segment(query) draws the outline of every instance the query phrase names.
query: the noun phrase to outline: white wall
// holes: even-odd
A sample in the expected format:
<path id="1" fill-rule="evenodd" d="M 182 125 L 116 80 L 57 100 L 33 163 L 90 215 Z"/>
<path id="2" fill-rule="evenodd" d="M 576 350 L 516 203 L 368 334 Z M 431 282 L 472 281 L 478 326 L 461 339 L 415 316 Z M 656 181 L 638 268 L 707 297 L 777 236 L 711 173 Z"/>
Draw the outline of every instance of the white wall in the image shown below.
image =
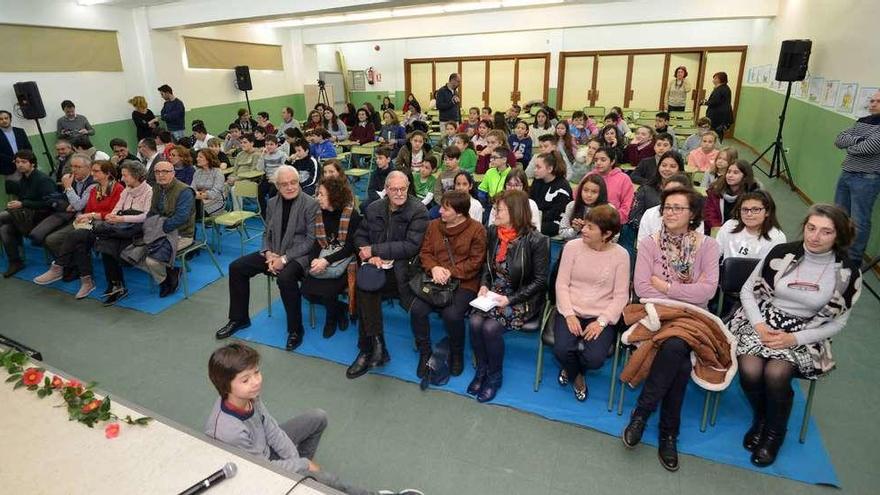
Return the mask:
<path id="1" fill-rule="evenodd" d="M 317 45 L 318 70 L 338 70 L 335 54 L 336 50 L 343 51 L 349 70 L 361 70 L 372 66 L 382 72 L 383 80 L 368 89 L 377 91 L 403 90 L 405 85 L 403 59 L 408 58 L 419 58 L 551 52 L 550 87 L 557 87 L 559 51 L 607 50 L 704 46 L 748 45 L 752 40 L 754 28 L 769 23 L 767 18 L 673 22 L 584 27 L 471 35 Z M 380 51 L 374 51 L 374 45 L 380 45 Z"/>
<path id="2" fill-rule="evenodd" d="M 146 89 L 132 11 L 113 7 L 82 7 L 70 0 L 0 0 L 0 22 L 7 23 L 62 27 L 75 27 L 118 31 L 119 46 L 124 72 L 0 73 L 0 108 L 12 109 L 16 101 L 12 85 L 17 81 L 37 81 L 47 113 L 47 118 L 41 121 L 45 131 L 55 131 L 55 120 L 63 114 L 59 103 L 65 99 L 71 99 L 77 105 L 77 109 L 94 123 L 118 120 L 130 117 L 131 108 L 126 101 L 132 96 L 145 93 Z M 14 117 L 15 125 L 23 127 L 30 134 L 36 133 L 36 125 L 31 121 L 27 121 Z M 7 40 L 6 49 L 15 49 L 15 40 Z"/>

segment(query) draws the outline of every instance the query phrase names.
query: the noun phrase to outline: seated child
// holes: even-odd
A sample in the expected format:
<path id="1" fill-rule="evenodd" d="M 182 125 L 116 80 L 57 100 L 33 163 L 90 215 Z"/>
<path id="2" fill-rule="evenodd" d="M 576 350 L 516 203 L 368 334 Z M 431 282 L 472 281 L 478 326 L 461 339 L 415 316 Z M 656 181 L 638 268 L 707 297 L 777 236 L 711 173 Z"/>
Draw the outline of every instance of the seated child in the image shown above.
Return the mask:
<path id="1" fill-rule="evenodd" d="M 681 149 L 682 156 L 686 156 L 694 149 L 698 148 L 700 145 L 702 133 L 711 129 L 711 120 L 707 117 L 702 117 L 697 120 L 697 131 L 689 136 L 686 140 Z"/>
<path id="2" fill-rule="evenodd" d="M 586 115 L 583 111 L 574 111 L 571 118 L 571 123 L 569 127 L 569 132 L 578 146 L 586 145 L 590 138 L 598 133 L 598 129 L 594 121 L 588 117 Z"/>
<path id="3" fill-rule="evenodd" d="M 412 181 L 415 191 L 415 195 L 426 207 L 430 207 L 433 200 L 436 177 L 433 175 L 437 168 L 438 163 L 435 155 L 429 153 L 424 159 L 418 171 L 413 171 Z"/>
<path id="4" fill-rule="evenodd" d="M 699 147 L 691 151 L 688 155 L 687 164 L 691 167 L 695 168 L 700 171 L 705 172 L 709 170 L 712 166 L 718 153 L 716 146 L 718 135 L 713 131 L 703 131 L 701 138 L 701 142 Z"/>
<path id="5" fill-rule="evenodd" d="M 322 128 L 318 128 L 310 130 L 306 134 L 306 138 L 310 145 L 310 154 L 319 160 L 327 158 L 335 158 L 337 155 L 335 146 L 330 140 L 331 137 L 329 132 Z"/>
<path id="6" fill-rule="evenodd" d="M 230 446 L 238 448 L 254 456 L 262 458 L 283 469 L 302 476 L 311 476 L 318 482 L 347 494 L 370 494 L 379 493 L 353 486 L 341 480 L 336 476 L 323 470 L 312 460 L 328 422 L 327 413 L 320 409 L 312 409 L 280 425 L 270 414 L 261 400 L 262 376 L 260 366 L 260 354 L 254 349 L 241 343 L 233 343 L 215 350 L 209 360 L 209 377 L 220 396 L 216 401 L 206 422 L 205 431 L 208 436 Z M 416 490 L 403 490 L 397 494 L 417 495 L 423 493 Z"/>
<path id="7" fill-rule="evenodd" d="M 523 121 L 517 121 L 514 128 L 514 132 L 508 136 L 508 143 L 512 152 L 516 158 L 516 161 L 525 166 L 530 163 L 532 156 L 532 151 L 533 143 L 529 133 L 528 124 Z"/>

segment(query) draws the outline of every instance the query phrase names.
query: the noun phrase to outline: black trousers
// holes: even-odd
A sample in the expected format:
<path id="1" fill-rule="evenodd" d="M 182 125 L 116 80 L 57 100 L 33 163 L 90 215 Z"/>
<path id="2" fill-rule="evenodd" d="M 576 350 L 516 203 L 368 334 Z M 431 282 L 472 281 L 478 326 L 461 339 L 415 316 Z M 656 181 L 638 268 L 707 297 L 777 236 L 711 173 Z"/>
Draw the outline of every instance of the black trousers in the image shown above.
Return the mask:
<path id="1" fill-rule="evenodd" d="M 464 348 L 464 335 L 465 327 L 464 318 L 470 307 L 469 303 L 476 297 L 476 293 L 470 290 L 460 288 L 454 292 L 451 304 L 445 307 L 434 307 L 420 299 L 415 299 L 410 310 L 411 327 L 416 341 L 416 345 L 420 352 L 431 352 L 431 345 L 429 315 L 434 311 L 439 311 L 448 335 L 451 352 L 461 352 Z"/>
<path id="2" fill-rule="evenodd" d="M 677 337 L 667 339 L 662 343 L 652 364 L 650 372 L 637 402 L 636 413 L 646 417 L 653 413 L 662 402 L 659 428 L 661 435 L 668 435 L 677 436 L 679 431 L 681 410 L 691 369 L 690 348 L 685 341 Z"/>
<path id="3" fill-rule="evenodd" d="M 102 260 L 106 279 L 109 286 L 124 286 L 124 278 L 122 264 L 120 257 L 106 253 L 102 253 Z"/>
<path id="4" fill-rule="evenodd" d="M 250 321 L 249 316 L 250 279 L 258 275 L 269 273 L 264 258 L 258 251 L 241 257 L 229 264 L 229 287 L 230 299 L 229 320 L 244 322 Z M 286 266 L 277 274 L 277 282 L 287 317 L 287 329 L 289 333 L 301 332 L 303 327 L 302 322 L 301 295 L 299 283 L 304 276 L 304 270 L 296 260 L 290 260 Z"/>
<path id="5" fill-rule="evenodd" d="M 554 327 L 554 344 L 553 351 L 562 368 L 571 380 L 587 371 L 601 368 L 607 357 L 610 346 L 615 342 L 616 330 L 608 325 L 599 335 L 597 339 L 587 341 L 580 337 L 573 335 L 568 329 L 565 318 L 557 312 Z M 578 318 L 579 324 L 583 327 L 596 319 L 594 318 Z"/>
<path id="6" fill-rule="evenodd" d="M 372 292 L 364 291 L 358 288 L 356 294 L 357 308 L 359 320 L 358 330 L 359 334 L 358 348 L 362 351 L 368 351 L 372 350 L 371 338 L 376 337 L 384 338 L 383 316 L 381 304 L 384 298 L 399 297 L 396 279 L 393 270 L 387 270 L 386 275 L 386 285 L 378 291 Z"/>
<path id="7" fill-rule="evenodd" d="M 267 213 L 267 206 L 268 200 L 275 196 L 277 193 L 277 189 L 275 185 L 267 179 L 263 179 L 258 185 L 258 200 L 260 207 L 262 217 L 265 220 Z"/>
<path id="8" fill-rule="evenodd" d="M 93 272 L 91 257 L 91 249 L 95 241 L 95 237 L 91 230 L 81 229 L 75 229 L 65 236 L 64 241 L 55 261 L 59 265 L 66 268 L 72 268 L 77 270 L 80 276 L 91 276 Z"/>

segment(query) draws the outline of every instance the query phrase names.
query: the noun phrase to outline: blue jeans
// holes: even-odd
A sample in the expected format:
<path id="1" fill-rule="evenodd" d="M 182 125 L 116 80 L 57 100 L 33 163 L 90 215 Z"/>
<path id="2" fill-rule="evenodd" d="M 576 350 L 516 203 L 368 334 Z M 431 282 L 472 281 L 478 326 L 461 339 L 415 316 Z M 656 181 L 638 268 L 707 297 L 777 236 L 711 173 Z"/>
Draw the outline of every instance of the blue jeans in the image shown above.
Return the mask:
<path id="1" fill-rule="evenodd" d="M 871 229 L 871 219 L 874 205 L 880 191 L 880 174 L 874 173 L 857 173 L 842 171 L 837 184 L 835 196 L 835 202 L 849 213 L 856 226 L 857 232 L 856 238 L 849 252 L 851 260 L 858 266 L 862 265 L 863 255 L 870 237 Z"/>

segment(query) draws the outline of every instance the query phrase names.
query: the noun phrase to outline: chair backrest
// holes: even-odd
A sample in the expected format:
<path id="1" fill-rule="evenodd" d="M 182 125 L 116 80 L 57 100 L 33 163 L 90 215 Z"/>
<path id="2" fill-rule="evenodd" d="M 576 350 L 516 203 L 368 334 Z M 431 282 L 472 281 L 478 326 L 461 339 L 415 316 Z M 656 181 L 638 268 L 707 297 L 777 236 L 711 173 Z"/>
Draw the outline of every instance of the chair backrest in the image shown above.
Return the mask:
<path id="1" fill-rule="evenodd" d="M 728 257 L 723 260 L 721 264 L 721 268 L 719 285 L 721 290 L 726 293 L 739 292 L 746 282 L 749 277 L 761 260 L 756 258 L 732 257 Z"/>
<path id="2" fill-rule="evenodd" d="M 248 180 L 237 180 L 235 184 L 233 191 L 233 195 L 243 198 L 251 198 L 255 199 L 258 198 L 258 183 Z"/>
<path id="3" fill-rule="evenodd" d="M 584 113 L 590 117 L 601 119 L 603 119 L 606 114 L 606 110 L 604 106 L 597 106 L 593 107 L 585 107 L 582 109 Z"/>

